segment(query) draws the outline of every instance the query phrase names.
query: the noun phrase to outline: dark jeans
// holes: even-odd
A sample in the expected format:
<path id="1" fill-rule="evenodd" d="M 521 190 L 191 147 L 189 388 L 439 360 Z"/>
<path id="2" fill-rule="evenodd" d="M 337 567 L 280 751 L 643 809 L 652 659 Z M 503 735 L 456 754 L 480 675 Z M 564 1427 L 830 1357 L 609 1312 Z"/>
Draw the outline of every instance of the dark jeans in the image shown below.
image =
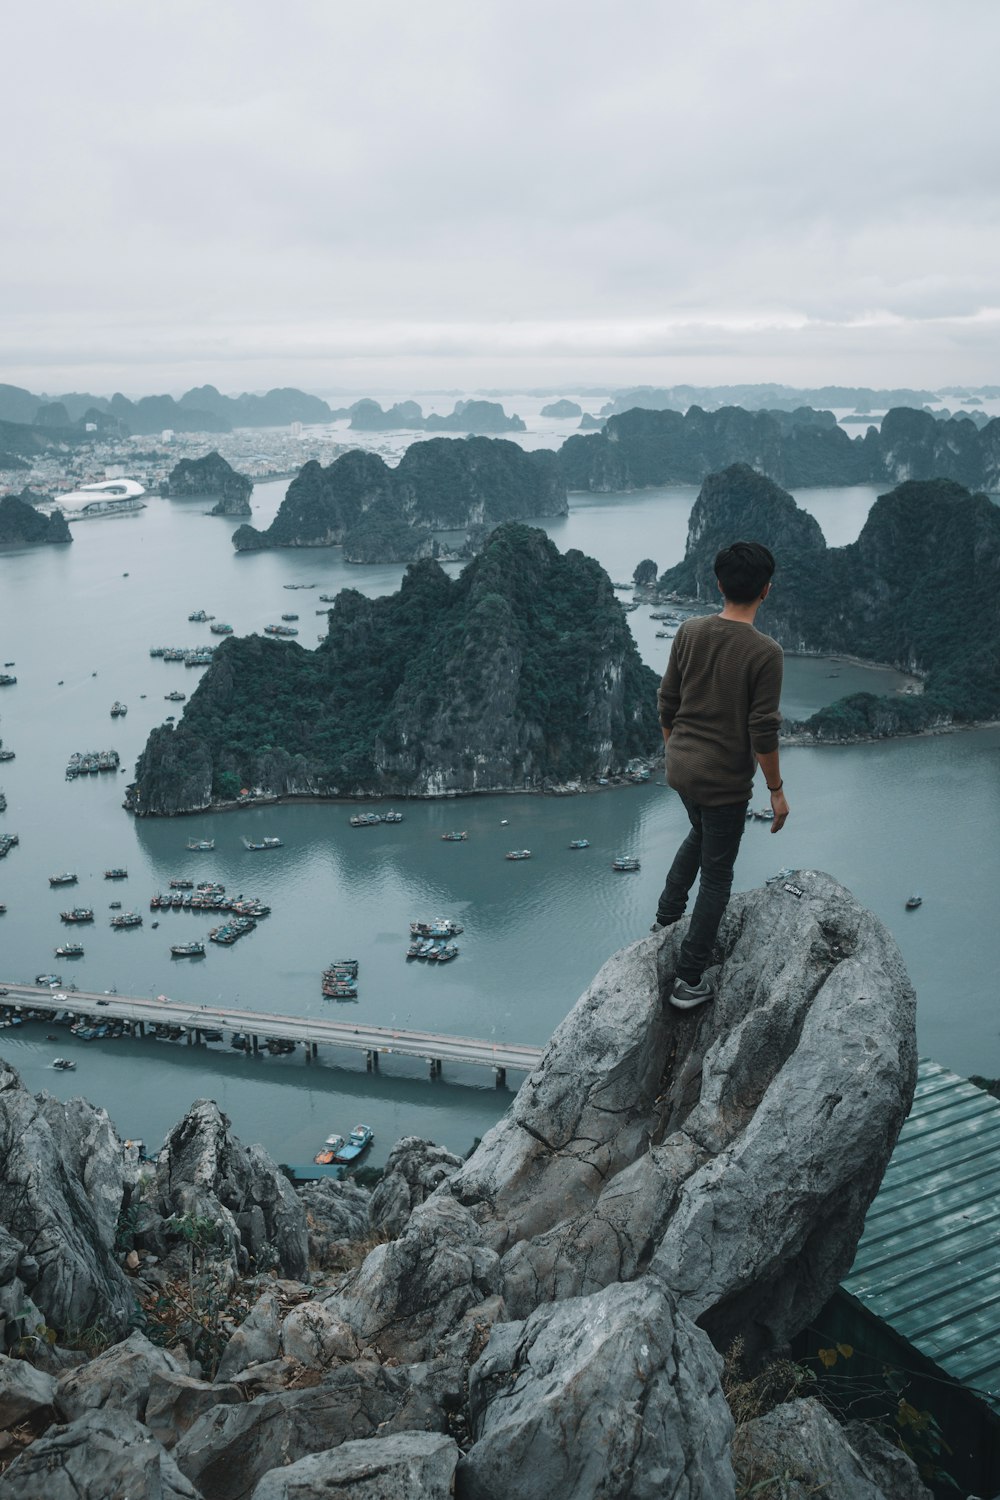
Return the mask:
<path id="1" fill-rule="evenodd" d="M 731 892 L 735 863 L 746 822 L 747 801 L 719 806 L 704 806 L 681 797 L 692 825 L 691 830 L 677 851 L 658 902 L 657 921 L 669 926 L 684 914 L 689 893 L 700 871 L 700 883 L 688 931 L 682 944 L 677 967 L 677 977 L 689 984 L 696 984 L 704 972 Z"/>

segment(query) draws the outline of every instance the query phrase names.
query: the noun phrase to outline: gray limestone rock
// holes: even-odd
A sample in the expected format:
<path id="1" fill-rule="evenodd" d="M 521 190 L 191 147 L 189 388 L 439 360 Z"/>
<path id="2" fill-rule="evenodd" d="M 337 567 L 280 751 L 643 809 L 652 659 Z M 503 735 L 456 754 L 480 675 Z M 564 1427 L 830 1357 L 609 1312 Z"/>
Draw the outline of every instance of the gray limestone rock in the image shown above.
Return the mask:
<path id="1" fill-rule="evenodd" d="M 284 1354 L 309 1368 L 318 1369 L 326 1368 L 334 1362 L 355 1359 L 359 1352 L 357 1343 L 349 1327 L 335 1317 L 322 1302 L 312 1301 L 300 1304 L 286 1316 L 281 1326 L 281 1347 Z"/>
<path id="2" fill-rule="evenodd" d="M 52 1405 L 57 1381 L 49 1374 L 36 1369 L 25 1361 L 0 1355 L 0 1431 L 19 1422 L 32 1411 Z"/>
<path id="3" fill-rule="evenodd" d="M 415 1429 L 442 1431 L 447 1423 L 428 1382 L 415 1380 L 407 1370 L 386 1368 L 368 1359 L 333 1369 L 317 1386 L 262 1396 L 241 1406 L 220 1406 L 206 1412 L 182 1437 L 174 1450 L 179 1467 L 210 1500 L 248 1500 L 256 1484 L 271 1469 L 338 1446 L 343 1442 Z"/>
<path id="4" fill-rule="evenodd" d="M 252 1500 L 329 1500 L 340 1495 L 345 1500 L 450 1500 L 459 1450 L 453 1439 L 438 1433 L 401 1432 L 388 1437 L 348 1442 L 331 1451 L 310 1456 L 289 1466 L 268 1472 L 254 1490 Z"/>
<path id="5" fill-rule="evenodd" d="M 400 1233 L 413 1210 L 462 1166 L 462 1159 L 436 1144 L 417 1137 L 403 1137 L 391 1150 L 381 1179 L 371 1197 L 369 1215 L 371 1226 L 394 1238 Z"/>
<path id="6" fill-rule="evenodd" d="M 4 1500 L 108 1500 L 112 1497 L 134 1500 L 203 1500 L 196 1489 L 179 1470 L 172 1457 L 152 1437 L 147 1429 L 121 1412 L 91 1412 L 71 1424 L 51 1428 L 20 1455 L 5 1472 L 2 1483 Z"/>
<path id="7" fill-rule="evenodd" d="M 323 1270 L 342 1264 L 341 1255 L 344 1244 L 366 1238 L 370 1229 L 368 1216 L 371 1193 L 351 1180 L 337 1181 L 327 1177 L 298 1187 L 297 1192 L 306 1214 L 310 1265 Z"/>
<path id="8" fill-rule="evenodd" d="M 512 1108 L 446 1188 L 475 1215 L 486 1241 L 503 1254 L 501 1288 L 510 1315 L 524 1316 L 543 1301 L 581 1294 L 655 1270 L 722 1349 L 740 1332 L 751 1355 L 792 1335 L 821 1304 L 849 1266 L 871 1200 L 910 1104 L 915 1076 L 914 996 L 894 942 L 883 926 L 830 877 L 816 872 L 797 872 L 798 898 L 777 884 L 733 898 L 719 935 L 716 1002 L 686 1016 L 661 1003 L 684 927 L 644 940 L 612 957 L 554 1036 L 539 1068 L 524 1084 Z"/>
<path id="9" fill-rule="evenodd" d="M 31 1319 L 58 1329 L 83 1328 L 99 1322 L 113 1334 L 124 1333 L 134 1304 L 133 1289 L 111 1253 L 109 1242 L 109 1204 L 103 1189 L 97 1191 L 96 1205 L 90 1201 L 87 1182 L 81 1176 L 82 1149 L 74 1145 L 74 1122 L 83 1122 L 95 1152 L 100 1151 L 103 1160 L 91 1164 L 89 1182 L 106 1184 L 114 1170 L 105 1158 L 117 1140 L 101 1112 L 82 1105 L 61 1106 L 46 1096 L 35 1097 L 26 1091 L 15 1071 L 0 1061 L 0 1227 L 0 1265 L 5 1266 L 0 1292 L 0 1312 L 8 1344 L 26 1329 L 18 1326 L 20 1309 L 29 1309 Z"/>
<path id="10" fill-rule="evenodd" d="M 39 1108 L 48 1122 L 58 1149 L 85 1191 L 106 1249 L 113 1252 L 119 1213 L 122 1207 L 126 1184 L 125 1152 L 123 1143 L 105 1110 L 96 1108 L 81 1097 L 63 1103 L 45 1094 L 38 1097 Z"/>
<path id="11" fill-rule="evenodd" d="M 136 1331 L 125 1340 L 109 1348 L 91 1360 L 66 1374 L 59 1380 L 56 1400 L 59 1412 L 64 1421 L 71 1422 L 91 1410 L 111 1408 L 122 1411 L 140 1421 L 144 1420 L 151 1379 L 154 1373 L 180 1374 L 180 1366 L 169 1352 L 152 1344 L 143 1333 Z"/>
<path id="12" fill-rule="evenodd" d="M 217 1380 L 227 1381 L 249 1366 L 274 1359 L 280 1353 L 282 1313 L 277 1292 L 267 1291 L 259 1298 L 248 1315 L 226 1345 L 217 1370 Z"/>
<path id="13" fill-rule="evenodd" d="M 887 1500 L 932 1500 L 932 1492 L 920 1479 L 916 1465 L 901 1449 L 883 1438 L 875 1428 L 865 1421 L 855 1420 L 844 1425 L 844 1434 L 851 1447 L 871 1472 Z"/>
<path id="14" fill-rule="evenodd" d="M 210 1218 L 223 1225 L 237 1269 L 246 1271 L 252 1261 L 266 1265 L 273 1257 L 283 1273 L 300 1279 L 308 1273 L 308 1244 L 304 1208 L 290 1184 L 261 1146 L 244 1147 L 231 1132 L 229 1121 L 214 1102 L 200 1099 L 170 1133 L 157 1160 L 155 1184 L 161 1215 L 193 1215 Z"/>
<path id="15" fill-rule="evenodd" d="M 238 1386 L 217 1381 L 212 1384 L 183 1373 L 155 1372 L 151 1375 L 144 1421 L 149 1429 L 165 1448 L 172 1448 L 178 1440 L 201 1415 L 212 1407 L 243 1402 L 244 1394 Z"/>
<path id="16" fill-rule="evenodd" d="M 897 1456 L 907 1467 L 888 1466 L 880 1449 L 873 1465 L 851 1443 L 848 1432 L 813 1398 L 784 1404 L 740 1427 L 733 1445 L 734 1466 L 746 1493 L 764 1481 L 770 1481 L 767 1492 L 776 1500 L 810 1500 L 821 1494 L 824 1500 L 931 1500 L 931 1492 L 921 1483 L 912 1464 L 899 1452 Z"/>
<path id="17" fill-rule="evenodd" d="M 350 1326 L 361 1344 L 375 1347 L 380 1354 L 413 1361 L 431 1357 L 464 1314 L 498 1292 L 499 1258 L 488 1246 L 472 1215 L 446 1194 L 433 1196 L 413 1212 L 400 1239 L 377 1246 L 339 1292 L 325 1301 L 330 1312 Z"/>
<path id="18" fill-rule="evenodd" d="M 736 1494 L 729 1452 L 733 1423 L 719 1380 L 721 1363 L 707 1337 L 676 1309 L 667 1289 L 652 1276 L 537 1310 L 526 1322 L 498 1326 L 470 1375 L 470 1409 L 476 1442 L 460 1461 L 456 1491 L 461 1500 L 549 1500 L 562 1495 L 578 1500 L 683 1500 L 723 1500 Z"/>

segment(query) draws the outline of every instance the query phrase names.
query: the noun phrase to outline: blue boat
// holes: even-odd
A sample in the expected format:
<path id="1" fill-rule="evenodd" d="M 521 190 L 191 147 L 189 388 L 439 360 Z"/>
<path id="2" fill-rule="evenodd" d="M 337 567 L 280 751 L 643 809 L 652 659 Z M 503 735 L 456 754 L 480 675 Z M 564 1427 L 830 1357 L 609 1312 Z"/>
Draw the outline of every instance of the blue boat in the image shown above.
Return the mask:
<path id="1" fill-rule="evenodd" d="M 338 1164 L 344 1164 L 354 1161 L 366 1151 L 374 1140 L 374 1132 L 372 1128 L 362 1124 L 356 1126 L 350 1133 L 347 1141 L 334 1150 L 333 1160 Z"/>

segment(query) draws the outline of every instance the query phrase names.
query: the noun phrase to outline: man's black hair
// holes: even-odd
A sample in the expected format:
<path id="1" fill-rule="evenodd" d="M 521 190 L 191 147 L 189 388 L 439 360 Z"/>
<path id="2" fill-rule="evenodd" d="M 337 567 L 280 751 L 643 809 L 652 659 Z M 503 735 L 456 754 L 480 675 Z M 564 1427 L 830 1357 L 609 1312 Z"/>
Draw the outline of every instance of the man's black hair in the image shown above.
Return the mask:
<path id="1" fill-rule="evenodd" d="M 714 562 L 714 570 L 727 600 L 737 604 L 749 604 L 759 598 L 764 588 L 770 581 L 775 570 L 775 560 L 769 549 L 758 542 L 737 541 L 718 552 Z"/>

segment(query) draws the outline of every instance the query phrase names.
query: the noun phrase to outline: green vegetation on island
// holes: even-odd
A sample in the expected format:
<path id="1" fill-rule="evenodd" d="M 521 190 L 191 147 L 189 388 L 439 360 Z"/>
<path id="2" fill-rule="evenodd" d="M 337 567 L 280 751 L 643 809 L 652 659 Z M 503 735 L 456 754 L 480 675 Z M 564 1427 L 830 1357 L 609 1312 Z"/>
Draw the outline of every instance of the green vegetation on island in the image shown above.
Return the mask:
<path id="1" fill-rule="evenodd" d="M 376 454 L 354 449 L 324 468 L 316 460 L 306 464 L 290 485 L 273 523 L 263 532 L 244 524 L 232 536 L 236 551 L 259 550 L 266 547 L 343 545 L 349 561 L 412 561 L 429 554 L 429 533 L 434 530 L 451 530 L 567 513 L 567 502 L 556 455 L 547 451 L 528 453 L 507 440 L 475 437 L 466 439 L 434 439 L 410 445 L 397 467 L 391 468 Z"/>
<path id="2" fill-rule="evenodd" d="M 72 535 L 67 521 L 62 511 L 57 508 L 49 515 L 42 514 L 25 498 L 8 495 L 0 498 L 0 545 L 27 545 L 72 542 Z"/>
<path id="3" fill-rule="evenodd" d="M 374 599 L 344 589 L 330 612 L 327 639 L 315 650 L 258 636 L 225 640 L 176 725 L 154 728 L 138 763 L 130 804 L 141 814 L 172 814 L 235 798 L 245 786 L 280 795 L 438 795 L 451 792 L 541 788 L 547 782 L 616 772 L 633 757 L 655 753 L 660 737 L 655 713 L 657 675 L 642 664 L 611 582 L 598 563 L 575 550 L 562 555 L 541 531 L 510 523 L 494 531 L 481 554 L 454 581 L 431 559 L 409 565 L 398 593 Z"/>
<path id="4" fill-rule="evenodd" d="M 162 486 L 162 494 L 175 498 L 199 496 L 215 496 L 219 499 L 211 514 L 230 515 L 251 514 L 249 499 L 253 489 L 253 481 L 238 472 L 215 450 L 199 459 L 180 459 Z"/>
<path id="5" fill-rule="evenodd" d="M 718 596 L 711 562 L 719 548 L 738 537 L 759 540 L 772 549 L 777 561 L 775 584 L 757 624 L 791 652 L 846 655 L 889 664 L 922 680 L 922 691 L 885 697 L 861 693 L 839 700 L 794 728 L 819 740 L 836 741 L 885 736 L 986 720 L 1000 715 L 1000 510 L 986 497 L 947 479 L 907 481 L 876 500 L 856 543 L 828 549 L 818 523 L 775 483 L 742 464 L 706 478 L 691 514 L 685 560 L 659 577 L 658 590 L 714 601 Z"/>

